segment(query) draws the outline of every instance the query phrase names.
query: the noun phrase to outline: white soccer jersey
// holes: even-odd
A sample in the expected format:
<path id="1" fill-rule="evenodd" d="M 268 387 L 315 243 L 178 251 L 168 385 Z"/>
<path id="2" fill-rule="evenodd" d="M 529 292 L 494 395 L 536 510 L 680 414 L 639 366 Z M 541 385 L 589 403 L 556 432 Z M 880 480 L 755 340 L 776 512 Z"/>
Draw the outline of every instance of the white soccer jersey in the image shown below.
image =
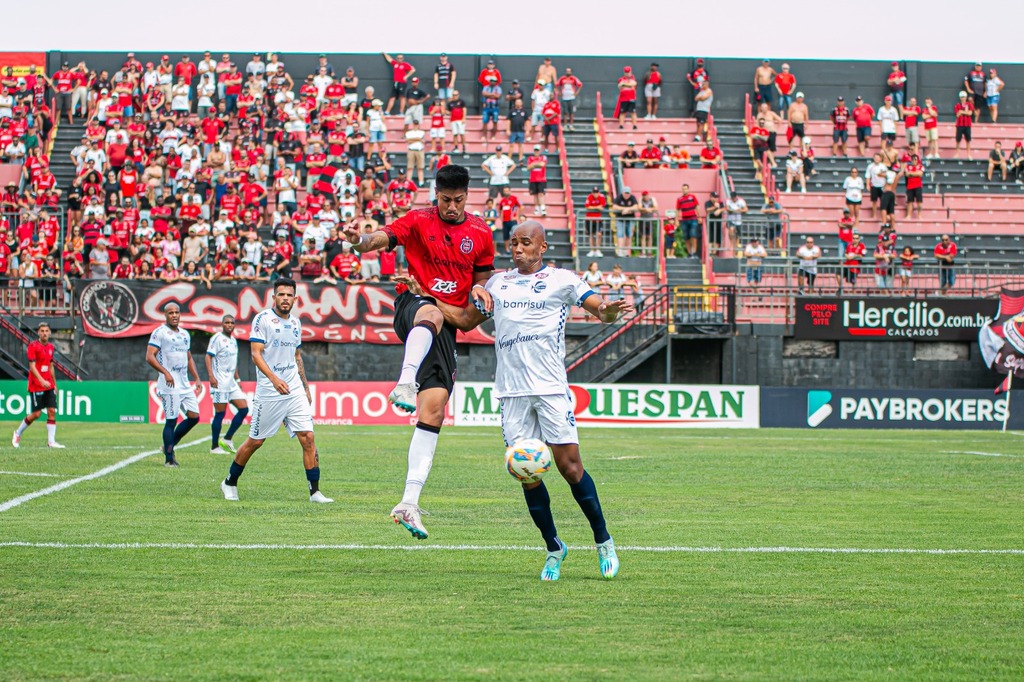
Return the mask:
<path id="1" fill-rule="evenodd" d="M 264 344 L 263 357 L 273 373 L 287 384 L 291 394 L 305 394 L 296 361 L 296 351 L 301 345 L 301 327 L 299 319 L 292 313 L 286 318 L 280 317 L 272 307 L 260 312 L 254 319 L 251 327 L 250 341 Z M 254 399 L 258 401 L 285 399 L 289 396 L 280 394 L 273 386 L 269 378 L 257 369 L 257 384 Z"/>
<path id="2" fill-rule="evenodd" d="M 551 395 L 565 393 L 568 381 L 564 364 L 565 348 L 565 324 L 572 305 L 578 305 L 595 292 L 579 276 L 568 270 L 546 267 L 537 272 L 524 275 L 514 270 L 494 275 L 485 285 L 494 302 L 495 346 L 497 361 L 495 380 L 496 398 L 534 395 Z"/>
<path id="3" fill-rule="evenodd" d="M 191 391 L 188 373 L 188 364 L 190 349 L 190 334 L 180 327 L 175 332 L 165 324 L 160 326 L 152 332 L 148 344 L 158 349 L 156 356 L 157 362 L 172 375 L 174 382 L 174 387 L 168 387 L 163 374 L 159 376 L 157 383 L 157 393 L 162 394 L 186 392 Z"/>
<path id="4" fill-rule="evenodd" d="M 238 342 L 234 337 L 229 337 L 222 333 L 217 333 L 211 337 L 206 354 L 211 357 L 212 373 L 218 384 L 218 392 L 224 392 L 232 390 L 236 385 L 235 375 L 238 359 Z"/>

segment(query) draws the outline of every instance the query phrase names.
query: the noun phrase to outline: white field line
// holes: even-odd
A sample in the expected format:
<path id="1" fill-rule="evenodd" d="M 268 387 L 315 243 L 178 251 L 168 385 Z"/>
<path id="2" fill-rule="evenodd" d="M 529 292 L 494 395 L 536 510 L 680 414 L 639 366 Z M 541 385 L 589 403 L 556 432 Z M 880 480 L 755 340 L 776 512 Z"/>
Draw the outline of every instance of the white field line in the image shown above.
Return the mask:
<path id="1" fill-rule="evenodd" d="M 946 454 L 952 454 L 973 455 L 995 457 L 1020 457 L 1021 455 L 976 451 L 942 451 Z"/>
<path id="2" fill-rule="evenodd" d="M 0 471 L 0 475 L 13 475 L 18 476 L 41 477 L 47 477 L 60 478 L 64 476 L 58 474 L 29 472 L 7 471 Z"/>
<path id="3" fill-rule="evenodd" d="M 131 550 L 169 549 L 174 550 L 299 551 L 455 551 L 460 552 L 491 551 L 541 551 L 540 547 L 520 545 L 477 545 L 469 544 L 447 545 L 433 544 L 425 545 L 335 544 L 260 544 L 154 543 L 83 543 L 0 541 L 0 548 Z M 625 546 L 616 547 L 621 551 L 634 552 L 711 554 L 889 554 L 946 555 L 1009 555 L 1024 556 L 1024 549 L 978 549 L 872 548 L 790 547 L 786 546 L 768 547 L 665 546 Z M 572 546 L 576 550 L 594 549 L 592 546 Z"/>
<path id="4" fill-rule="evenodd" d="M 4 512 L 34 499 L 60 491 L 82 482 L 93 480 L 107 475 L 145 458 L 153 455 L 162 453 L 162 448 L 139 453 L 96 471 L 86 475 L 63 481 L 52 486 L 17 497 L 0 504 L 0 512 Z M 180 444 L 175 448 L 184 449 L 210 439 L 210 435 L 199 439 Z"/>

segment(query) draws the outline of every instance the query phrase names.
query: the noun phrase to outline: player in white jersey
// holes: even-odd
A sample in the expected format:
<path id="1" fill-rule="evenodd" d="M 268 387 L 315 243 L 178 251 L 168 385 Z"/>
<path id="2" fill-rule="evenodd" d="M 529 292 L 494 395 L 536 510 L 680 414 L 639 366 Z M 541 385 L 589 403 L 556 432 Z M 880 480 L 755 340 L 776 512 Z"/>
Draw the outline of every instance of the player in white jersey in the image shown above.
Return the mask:
<path id="1" fill-rule="evenodd" d="M 237 483 L 249 459 L 283 424 L 292 437 L 297 437 L 301 446 L 311 502 L 320 503 L 334 502 L 319 491 L 320 470 L 313 431 L 311 396 L 301 356 L 301 324 L 299 318 L 291 313 L 295 298 L 296 284 L 292 279 L 282 278 L 274 282 L 274 305 L 256 315 L 251 326 L 250 339 L 251 355 L 257 370 L 257 380 L 249 436 L 236 452 L 227 477 L 220 485 L 226 500 L 238 501 Z"/>
<path id="2" fill-rule="evenodd" d="M 573 272 L 544 266 L 543 255 L 547 248 L 543 226 L 534 220 L 517 225 L 510 240 L 511 256 L 516 269 L 493 275 L 484 286 L 494 302 L 496 367 L 495 392 L 500 402 L 503 438 L 507 447 L 524 438 L 540 438 L 550 445 L 556 465 L 591 525 L 598 553 L 600 570 L 606 579 L 616 576 L 619 564 L 612 539 L 608 533 L 594 482 L 582 466 L 572 400 L 564 365 L 566 320 L 572 307 L 577 305 L 607 324 L 613 322 L 622 314 L 632 312 L 633 307 L 622 300 L 606 302 Z M 567 550 L 557 534 L 544 481 L 522 485 L 530 514 L 546 542 L 548 552 L 540 579 L 557 581 Z M 441 304 L 446 321 L 463 330 L 471 329 L 486 318 L 474 305 L 464 310 Z"/>
<path id="3" fill-rule="evenodd" d="M 236 450 L 231 439 L 244 422 L 249 410 L 245 395 L 238 384 L 238 342 L 233 336 L 236 321 L 232 315 L 225 315 L 222 319 L 222 331 L 212 336 L 208 345 L 205 362 L 210 384 L 210 392 L 214 407 L 214 414 L 211 424 L 212 433 L 211 454 L 235 454 Z M 236 411 L 223 442 L 219 437 L 227 406 L 229 402 L 235 407 Z"/>
<path id="4" fill-rule="evenodd" d="M 153 331 L 149 339 L 146 358 L 148 364 L 159 373 L 156 392 L 161 401 L 165 422 L 163 433 L 163 449 L 166 467 L 179 467 L 173 448 L 199 422 L 199 408 L 194 389 L 189 381 L 189 376 L 194 377 L 198 385 L 200 379 L 190 352 L 191 342 L 189 333 L 179 327 L 180 317 L 180 308 L 177 303 L 170 302 L 164 306 L 165 323 Z M 186 417 L 181 423 L 177 424 L 179 413 Z"/>

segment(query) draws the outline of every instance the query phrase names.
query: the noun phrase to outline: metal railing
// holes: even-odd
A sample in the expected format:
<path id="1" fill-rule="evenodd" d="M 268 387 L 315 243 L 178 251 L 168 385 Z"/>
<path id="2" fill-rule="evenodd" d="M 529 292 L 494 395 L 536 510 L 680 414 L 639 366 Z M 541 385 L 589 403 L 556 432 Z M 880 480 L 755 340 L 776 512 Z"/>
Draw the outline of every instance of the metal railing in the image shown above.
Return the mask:
<path id="1" fill-rule="evenodd" d="M 596 91 L 595 96 L 596 106 L 595 119 L 599 141 L 599 145 L 601 152 L 601 166 L 606 188 L 609 196 L 615 196 L 617 193 L 616 181 L 607 140 L 606 122 L 603 113 L 601 93 Z"/>
<path id="2" fill-rule="evenodd" d="M 578 266 L 582 266 L 582 259 L 595 257 L 586 254 L 597 251 L 603 256 L 657 258 L 664 252 L 664 233 L 662 216 L 657 213 L 649 216 L 639 217 L 624 217 L 620 215 L 606 215 L 596 218 L 577 216 L 575 225 Z M 620 234 L 622 240 L 629 239 L 620 244 Z M 651 270 L 657 274 L 657 270 Z"/>
<path id="3" fill-rule="evenodd" d="M 22 320 L 10 309 L 0 304 L 0 349 L 3 355 L 17 363 L 18 370 L 24 370 L 27 377 L 28 365 L 24 362 L 26 346 L 36 338 L 36 330 Z M 54 367 L 58 373 L 68 379 L 80 381 L 86 374 L 77 363 L 55 349 L 54 356 Z"/>
<path id="4" fill-rule="evenodd" d="M 735 324 L 736 308 L 736 290 L 734 286 L 706 285 L 702 286 L 676 286 L 672 288 L 670 333 L 679 334 L 715 334 L 724 335 L 731 334 Z"/>
<path id="5" fill-rule="evenodd" d="M 28 315 L 65 316 L 73 315 L 73 292 L 65 287 L 63 280 L 50 277 L 11 277 L 10 279 L 0 278 L 0 305 L 16 316 Z"/>
<path id="6" fill-rule="evenodd" d="M 612 325 L 606 325 L 566 355 L 565 364 L 571 380 L 575 382 L 599 382 L 604 380 L 629 359 L 636 359 L 648 348 L 658 343 L 667 335 L 669 326 L 669 306 L 671 295 L 669 288 L 662 286 L 638 302 L 634 313 Z"/>
<path id="7" fill-rule="evenodd" d="M 575 211 L 574 202 L 572 196 L 572 188 L 567 153 L 564 136 L 564 129 L 560 125 L 557 137 L 559 160 L 562 173 L 565 201 L 568 216 L 569 226 L 575 224 Z M 575 230 L 570 229 L 570 247 L 572 259 L 576 259 L 577 255 L 577 246 Z"/>

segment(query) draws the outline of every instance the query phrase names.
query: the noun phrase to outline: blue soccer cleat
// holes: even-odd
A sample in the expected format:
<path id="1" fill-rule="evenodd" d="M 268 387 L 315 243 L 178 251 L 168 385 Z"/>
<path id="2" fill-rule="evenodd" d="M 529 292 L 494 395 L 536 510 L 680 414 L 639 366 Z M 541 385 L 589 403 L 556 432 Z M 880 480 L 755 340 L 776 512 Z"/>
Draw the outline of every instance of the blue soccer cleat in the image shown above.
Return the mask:
<path id="1" fill-rule="evenodd" d="M 596 545 L 599 561 L 601 575 L 607 579 L 612 579 L 617 575 L 620 564 L 615 549 L 613 540 L 610 537 L 607 541 Z"/>
<path id="2" fill-rule="evenodd" d="M 559 581 L 561 564 L 566 557 L 568 552 L 567 547 L 561 540 L 557 540 L 560 546 L 560 550 L 547 553 L 545 563 L 540 575 L 541 581 Z"/>

